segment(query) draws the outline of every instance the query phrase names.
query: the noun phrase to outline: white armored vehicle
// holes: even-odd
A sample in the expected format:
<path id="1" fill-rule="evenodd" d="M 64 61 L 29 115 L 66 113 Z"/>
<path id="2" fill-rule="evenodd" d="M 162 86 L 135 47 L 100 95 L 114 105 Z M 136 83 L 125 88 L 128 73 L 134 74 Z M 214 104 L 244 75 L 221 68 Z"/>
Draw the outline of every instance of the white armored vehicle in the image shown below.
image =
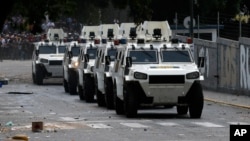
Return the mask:
<path id="1" fill-rule="evenodd" d="M 105 106 L 109 109 L 113 108 L 113 104 L 112 81 L 110 74 L 108 74 L 108 70 L 111 65 L 112 67 L 111 62 L 113 63 L 114 57 L 116 53 L 116 46 L 120 44 L 119 43 L 121 38 L 121 35 L 119 38 L 119 28 L 118 24 L 101 24 L 99 30 L 100 36 L 102 40 L 102 44 L 100 46 L 97 51 L 97 55 L 95 60 L 94 73 L 95 93 L 95 94 L 97 98 L 97 102 L 98 106 Z M 108 58 L 108 60 L 109 64 L 106 63 Z"/>
<path id="2" fill-rule="evenodd" d="M 113 102 L 113 97 L 112 80 L 111 75 L 109 72 L 110 67 L 114 66 L 113 65 L 113 61 L 114 61 L 117 49 L 117 46 L 119 42 L 120 41 L 116 40 L 113 42 L 107 42 L 107 44 L 100 46 L 97 50 L 97 54 L 95 62 L 94 74 L 95 88 L 95 92 L 97 99 L 98 106 L 105 106 L 109 109 L 111 109 L 115 106 L 113 106 L 114 100 Z"/>
<path id="3" fill-rule="evenodd" d="M 61 78 L 63 77 L 62 64 L 63 60 L 63 56 L 66 46 L 64 43 L 60 42 L 51 42 L 47 40 L 43 41 L 35 43 L 35 47 L 33 52 L 32 61 L 32 73 L 33 83 L 35 84 L 42 85 L 44 79 L 53 78 Z"/>
<path id="4" fill-rule="evenodd" d="M 127 42 L 131 42 L 129 41 L 134 40 L 138 37 L 137 36 L 141 34 L 142 27 L 141 25 L 137 25 L 134 23 L 121 23 L 119 30 L 119 36 L 122 36 L 120 37 L 127 40 Z"/>
<path id="5" fill-rule="evenodd" d="M 116 24 L 101 24 L 99 27 L 99 31 L 98 35 L 102 36 L 101 37 L 101 39 L 109 39 L 109 40 L 117 38 L 116 36 L 118 35 L 119 31 L 119 25 L 115 23 Z"/>
<path id="6" fill-rule="evenodd" d="M 83 26 L 80 37 L 81 39 L 85 39 L 86 41 L 93 40 L 93 39 L 98 37 L 99 35 L 100 37 L 99 32 L 99 26 L 93 26 L 95 25 L 91 26 Z"/>
<path id="7" fill-rule="evenodd" d="M 168 42 L 169 37 L 162 38 L 161 30 L 153 30 L 152 36 L 156 39 L 150 38 L 151 42 L 145 43 L 145 38 L 137 39 L 137 43 L 129 43 L 123 47 L 117 48 L 117 53 L 112 72 L 113 85 L 113 89 L 115 97 L 114 104 L 115 102 L 115 109 L 117 114 L 124 114 L 128 117 L 132 117 L 136 116 L 140 106 L 146 105 L 151 106 L 177 106 L 177 113 L 181 115 L 187 114 L 188 110 L 191 118 L 200 118 L 202 113 L 204 100 L 202 88 L 199 82 L 203 79 L 195 62 L 191 52 L 190 45 L 183 43 L 179 43 L 178 40 L 172 40 L 172 42 Z M 159 25 L 154 27 L 160 27 Z"/>
<path id="8" fill-rule="evenodd" d="M 80 50 L 80 53 L 78 59 L 79 66 L 78 69 L 78 83 L 77 85 L 78 93 L 80 100 L 86 100 L 86 102 L 93 102 L 94 100 L 94 78 L 93 74 L 94 64 L 94 60 L 96 56 L 96 50 L 100 43 L 99 26 L 93 26 L 95 25 L 91 26 L 84 26 L 81 32 L 81 34 L 80 38 L 85 41 L 85 42 Z"/>
<path id="9" fill-rule="evenodd" d="M 96 56 L 97 49 L 100 43 L 100 39 L 93 39 L 95 40 L 87 41 L 86 44 L 81 48 L 80 53 L 78 59 L 79 64 L 78 71 L 78 92 L 80 100 L 84 100 L 87 102 L 93 102 L 95 94 L 94 93 L 94 74 L 93 76 L 94 68 L 94 63 Z"/>
<path id="10" fill-rule="evenodd" d="M 67 37 L 67 33 L 64 32 L 62 28 L 49 28 L 47 32 L 47 39 L 50 41 L 57 41 L 62 40 Z"/>
<path id="11" fill-rule="evenodd" d="M 154 39 L 159 40 L 163 40 L 169 42 L 172 37 L 172 32 L 168 23 L 168 21 L 144 21 L 140 34 L 145 35 L 145 40 L 147 41 L 156 40 Z"/>
<path id="12" fill-rule="evenodd" d="M 77 77 L 78 79 L 77 71 L 79 64 L 78 60 L 78 56 L 80 52 L 81 44 L 78 43 L 78 41 L 71 41 L 69 45 L 67 47 L 64 54 L 63 61 L 63 84 L 65 92 L 69 92 L 71 95 L 76 94 L 77 94 Z"/>
<path id="13" fill-rule="evenodd" d="M 136 38 L 138 33 L 137 26 L 133 23 L 122 23 L 120 27 L 119 26 L 119 31 L 118 35 L 114 35 L 114 38 L 110 38 L 110 40 L 108 40 L 107 44 L 102 44 L 97 50 L 97 56 L 95 62 L 94 77 L 95 75 L 95 92 L 97 99 L 98 106 L 105 106 L 109 109 L 113 109 L 114 107 L 113 82 L 112 84 L 112 73 L 109 71 L 112 70 L 113 65 L 117 49 L 120 45 L 122 45 L 126 44 L 128 40 L 131 40 Z"/>

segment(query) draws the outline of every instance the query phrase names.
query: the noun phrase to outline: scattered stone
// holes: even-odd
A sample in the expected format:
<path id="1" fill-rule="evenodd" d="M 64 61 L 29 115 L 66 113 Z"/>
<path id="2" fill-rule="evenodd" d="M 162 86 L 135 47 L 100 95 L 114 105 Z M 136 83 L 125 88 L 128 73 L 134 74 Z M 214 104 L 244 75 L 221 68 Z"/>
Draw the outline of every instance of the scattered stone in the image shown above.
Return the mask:
<path id="1" fill-rule="evenodd" d="M 32 132 L 41 132 L 43 129 L 43 122 L 39 121 L 35 121 L 37 122 L 32 122 Z"/>
<path id="2" fill-rule="evenodd" d="M 17 140 L 22 141 L 28 141 L 28 139 L 29 139 L 27 135 L 22 134 L 18 134 L 16 135 L 11 138 Z"/>

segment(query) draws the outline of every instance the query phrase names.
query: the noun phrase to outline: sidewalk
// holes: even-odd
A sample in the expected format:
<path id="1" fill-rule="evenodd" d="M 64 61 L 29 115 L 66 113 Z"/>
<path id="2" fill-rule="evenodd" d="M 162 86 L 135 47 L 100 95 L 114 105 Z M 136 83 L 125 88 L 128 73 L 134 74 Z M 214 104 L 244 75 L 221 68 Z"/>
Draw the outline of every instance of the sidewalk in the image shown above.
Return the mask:
<path id="1" fill-rule="evenodd" d="M 234 94 L 224 93 L 212 91 L 204 90 L 204 100 L 207 101 L 228 105 L 244 108 L 250 109 L 250 96 L 243 95 L 239 95 L 239 96 Z"/>

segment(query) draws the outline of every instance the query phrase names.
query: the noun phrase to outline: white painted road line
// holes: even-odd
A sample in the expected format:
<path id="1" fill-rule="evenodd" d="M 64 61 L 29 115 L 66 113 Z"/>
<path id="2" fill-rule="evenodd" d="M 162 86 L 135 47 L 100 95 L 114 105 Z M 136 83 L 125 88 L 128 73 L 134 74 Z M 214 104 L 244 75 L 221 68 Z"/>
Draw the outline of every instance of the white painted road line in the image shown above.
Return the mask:
<path id="1" fill-rule="evenodd" d="M 93 124 L 87 124 L 88 127 L 89 125 L 89 127 L 98 129 L 103 128 L 111 128 L 113 127 L 100 123 L 97 123 Z"/>
<path id="2" fill-rule="evenodd" d="M 125 126 L 127 126 L 133 128 L 146 128 L 150 127 L 139 123 L 119 123 Z"/>
<path id="3" fill-rule="evenodd" d="M 209 122 L 191 122 L 194 124 L 205 127 L 224 127 L 224 126 L 216 124 Z"/>
<path id="4" fill-rule="evenodd" d="M 228 122 L 228 124 L 233 125 L 250 125 L 250 123 L 242 122 Z"/>
<path id="5" fill-rule="evenodd" d="M 160 123 L 156 123 L 163 126 L 172 126 L 170 127 L 177 126 L 181 126 L 179 124 L 171 122 L 164 122 Z"/>
<path id="6" fill-rule="evenodd" d="M 84 118 L 82 118 L 74 117 L 76 118 L 72 117 L 61 117 L 59 118 L 63 121 L 72 122 L 84 120 Z"/>

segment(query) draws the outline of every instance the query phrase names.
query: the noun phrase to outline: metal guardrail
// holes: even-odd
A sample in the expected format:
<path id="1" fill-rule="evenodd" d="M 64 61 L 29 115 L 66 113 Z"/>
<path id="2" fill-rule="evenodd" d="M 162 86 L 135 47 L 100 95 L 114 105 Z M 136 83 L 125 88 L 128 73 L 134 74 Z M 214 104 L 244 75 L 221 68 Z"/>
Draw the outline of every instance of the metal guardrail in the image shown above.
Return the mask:
<path id="1" fill-rule="evenodd" d="M 32 43 L 28 42 L 23 42 L 19 44 L 18 44 L 14 42 L 15 43 L 8 43 L 3 46 L 4 45 L 0 45 L 0 61 L 5 60 L 27 60 L 32 58 L 32 54 L 33 50 L 34 47 Z"/>

